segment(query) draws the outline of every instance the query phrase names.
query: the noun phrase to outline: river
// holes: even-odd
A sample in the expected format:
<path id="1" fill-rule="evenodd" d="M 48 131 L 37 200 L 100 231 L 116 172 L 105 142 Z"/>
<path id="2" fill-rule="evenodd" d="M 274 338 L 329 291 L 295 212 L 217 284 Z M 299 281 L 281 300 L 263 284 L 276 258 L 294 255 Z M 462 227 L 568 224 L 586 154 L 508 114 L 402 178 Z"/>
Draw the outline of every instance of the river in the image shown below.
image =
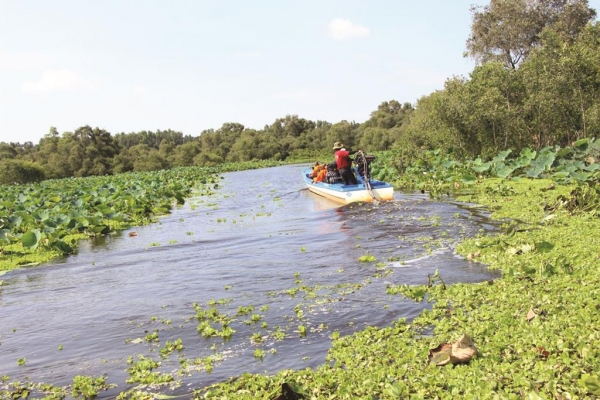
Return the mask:
<path id="1" fill-rule="evenodd" d="M 77 254 L 52 264 L 13 271 L 2 277 L 4 284 L 0 292 L 0 376 L 7 375 L 11 380 L 44 382 L 62 386 L 70 384 L 76 375 L 104 376 L 119 387 L 101 393 L 99 398 L 113 398 L 127 387 L 127 357 L 141 355 L 162 361 L 161 372 L 178 371 L 181 361 L 219 355 L 211 372 L 188 370 L 172 393 L 181 394 L 246 372 L 271 374 L 281 369 L 315 367 L 324 361 L 334 330 L 345 336 L 368 326 L 387 326 L 400 317 L 413 318 L 428 305 L 385 294 L 386 284 L 424 284 L 436 268 L 446 283 L 483 281 L 498 275 L 455 254 L 454 245 L 463 238 L 496 228 L 483 211 L 457 203 L 431 201 L 424 195 L 396 193 L 395 201 L 376 204 L 340 206 L 308 192 L 300 178 L 301 165 L 225 173 L 215 196 L 194 197 L 155 224 L 133 229 L 82 243 Z M 199 334 L 194 304 L 207 310 L 212 302 L 219 312 L 234 318 L 229 326 L 236 331 L 228 341 L 215 337 L 206 339 Z M 161 360 L 158 351 L 166 342 L 181 339 L 184 349 Z M 255 308 L 247 315 L 236 315 L 240 308 Z M 257 348 L 266 351 L 262 359 L 253 356 Z M 154 342 L 145 337 L 155 332 Z M 302 337 L 300 324 L 308 330 Z"/>

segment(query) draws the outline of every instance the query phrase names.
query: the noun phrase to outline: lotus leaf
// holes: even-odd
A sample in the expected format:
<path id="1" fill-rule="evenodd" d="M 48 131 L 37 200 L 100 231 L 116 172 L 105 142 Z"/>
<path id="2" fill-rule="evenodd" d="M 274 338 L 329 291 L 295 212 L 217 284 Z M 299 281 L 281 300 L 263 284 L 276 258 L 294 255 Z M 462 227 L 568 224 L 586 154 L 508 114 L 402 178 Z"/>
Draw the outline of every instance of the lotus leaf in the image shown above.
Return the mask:
<path id="1" fill-rule="evenodd" d="M 39 230 L 30 230 L 23 234 L 20 239 L 24 247 L 35 249 L 38 245 L 41 237 L 41 234 Z"/>
<path id="2" fill-rule="evenodd" d="M 503 166 L 497 170 L 497 176 L 504 179 L 505 178 L 506 178 L 511 174 L 512 174 L 515 169 L 508 166 Z"/>
<path id="3" fill-rule="evenodd" d="M 23 220 L 22 217 L 21 217 L 17 215 L 13 215 L 7 218 L 8 222 L 15 227 L 19 227 L 21 224 Z"/>
<path id="4" fill-rule="evenodd" d="M 569 176 L 570 174 L 570 172 L 568 171 L 559 171 L 561 172 L 557 172 L 552 175 L 554 178 L 563 179 Z"/>
<path id="5" fill-rule="evenodd" d="M 539 252 L 544 253 L 551 251 L 554 247 L 554 245 L 553 244 L 546 241 L 542 241 L 535 244 L 535 247 Z"/>
<path id="6" fill-rule="evenodd" d="M 478 165 L 474 165 L 472 168 L 473 171 L 480 173 L 488 171 L 490 169 L 491 163 L 489 162 L 486 163 Z"/>
<path id="7" fill-rule="evenodd" d="M 575 142 L 573 145 L 575 147 L 583 150 L 587 149 L 590 143 L 590 139 L 586 138 L 582 139 L 580 139 L 576 141 Z"/>
<path id="8" fill-rule="evenodd" d="M 593 164 L 588 165 L 582 169 L 592 172 L 597 170 L 600 169 L 600 164 L 593 163 Z"/>
<path id="9" fill-rule="evenodd" d="M 583 182 L 588 180 L 591 176 L 589 173 L 584 172 L 578 173 L 580 172 L 572 172 L 571 175 L 571 177 Z"/>
<path id="10" fill-rule="evenodd" d="M 72 254 L 73 252 L 73 248 L 63 241 L 61 240 L 57 240 L 59 241 L 54 242 L 53 247 L 60 251 L 61 253 L 65 255 Z"/>
<path id="11" fill-rule="evenodd" d="M 491 161 L 494 162 L 499 162 L 505 160 L 506 158 L 512 151 L 513 150 L 509 149 L 498 153 L 498 155 Z"/>
<path id="12" fill-rule="evenodd" d="M 461 179 L 462 183 L 467 184 L 467 185 L 474 184 L 476 181 L 476 177 L 472 175 L 463 175 Z"/>
<path id="13" fill-rule="evenodd" d="M 533 178 L 537 178 L 543 171 L 543 169 L 537 166 L 533 166 L 531 167 L 526 169 L 525 172 L 528 177 Z"/>

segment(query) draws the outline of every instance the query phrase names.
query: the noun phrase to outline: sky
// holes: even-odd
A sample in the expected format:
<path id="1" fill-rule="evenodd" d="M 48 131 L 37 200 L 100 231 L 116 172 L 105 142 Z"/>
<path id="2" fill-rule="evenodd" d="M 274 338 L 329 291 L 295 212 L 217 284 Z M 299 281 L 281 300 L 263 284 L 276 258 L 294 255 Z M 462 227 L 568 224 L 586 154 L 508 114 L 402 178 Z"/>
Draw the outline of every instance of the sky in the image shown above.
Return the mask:
<path id="1" fill-rule="evenodd" d="M 490 2 L 482 0 L 191 0 L 52 0 L 0 0 L 0 142 L 38 142 L 53 126 L 61 133 L 86 125 L 107 130 L 111 134 L 172 129 L 194 137 L 208 129 L 218 129 L 225 122 L 238 122 L 249 128 L 260 129 L 289 114 L 312 120 L 365 122 L 382 101 L 415 102 L 421 97 L 443 88 L 446 79 L 456 76 L 468 76 L 474 66 L 474 61 L 463 57 L 471 23 L 470 4 L 484 5 Z M 590 7 L 600 10 L 600 0 L 589 0 Z"/>

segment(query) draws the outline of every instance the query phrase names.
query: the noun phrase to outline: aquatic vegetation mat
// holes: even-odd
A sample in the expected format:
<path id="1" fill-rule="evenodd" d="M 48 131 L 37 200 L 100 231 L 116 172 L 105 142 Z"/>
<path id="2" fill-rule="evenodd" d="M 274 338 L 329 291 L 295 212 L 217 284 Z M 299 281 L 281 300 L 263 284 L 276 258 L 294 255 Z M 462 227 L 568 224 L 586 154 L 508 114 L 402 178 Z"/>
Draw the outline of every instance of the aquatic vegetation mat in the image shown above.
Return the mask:
<path id="1" fill-rule="evenodd" d="M 333 346 L 328 356 L 328 363 L 318 368 L 295 371 L 283 371 L 273 376 L 242 375 L 234 381 L 196 391 L 196 398 L 273 398 L 281 393 L 282 384 L 294 385 L 295 391 L 309 398 L 367 398 L 371 399 L 424 398 L 535 398 L 582 399 L 600 396 L 600 378 L 597 367 L 600 362 L 600 328 L 592 322 L 600 318 L 600 273 L 597 268 L 600 246 L 595 234 L 600 226 L 595 212 L 585 207 L 575 212 L 564 201 L 577 195 L 577 186 L 557 185 L 551 180 L 519 180 L 485 179 L 474 185 L 472 193 L 463 200 L 488 206 L 493 210 L 494 217 L 506 221 L 503 233 L 490 237 L 482 236 L 467 240 L 458 248 L 461 254 L 474 262 L 482 261 L 503 272 L 505 277 L 482 283 L 445 285 L 441 279 L 431 279 L 429 285 L 410 287 L 388 287 L 388 291 L 419 300 L 425 297 L 433 306 L 409 324 L 401 320 L 386 329 L 369 328 L 348 337 L 332 336 Z M 441 367 L 430 362 L 430 352 L 440 344 L 458 341 L 466 333 L 478 351 L 467 364 Z"/>
<path id="2" fill-rule="evenodd" d="M 563 184 L 553 179 L 509 179 L 480 177 L 469 183 L 469 194 L 459 199 L 472 204 L 484 205 L 504 224 L 500 233 L 490 236 L 481 235 L 464 241 L 458 248 L 459 253 L 473 263 L 482 262 L 503 273 L 503 277 L 476 284 L 447 284 L 443 273 L 430 274 L 425 285 L 387 285 L 392 303 L 397 297 L 430 302 L 430 308 L 411 321 L 402 319 L 390 322 L 387 328 L 368 327 L 351 335 L 343 336 L 334 331 L 329 335 L 332 345 L 324 364 L 318 367 L 284 370 L 272 375 L 243 374 L 221 383 L 193 390 L 193 398 L 273 399 L 288 396 L 323 399 L 474 398 L 531 398 L 582 399 L 600 396 L 600 330 L 594 322 L 600 317 L 599 273 L 596 267 L 600 249 L 594 187 L 587 182 Z M 233 305 L 225 298 L 192 305 L 188 323 L 193 324 L 199 337 L 214 343 L 214 354 L 194 359 L 186 358 L 184 352 L 188 343 L 162 334 L 172 326 L 171 321 L 153 317 L 153 324 L 163 324 L 166 329 L 152 330 L 130 341 L 133 345 L 156 350 L 150 355 L 134 355 L 127 359 L 130 388 L 120 388 L 119 398 L 167 398 L 192 371 L 209 371 L 226 357 L 219 351 L 220 343 L 245 332 L 254 346 L 254 358 L 268 361 L 270 350 L 264 342 L 303 337 L 325 330 L 325 326 L 310 325 L 308 317 L 316 306 L 333 302 L 366 286 L 371 280 L 339 286 L 307 285 L 298 273 L 291 288 L 269 294 L 298 300 L 285 326 L 270 326 L 265 317 L 270 308 L 263 305 Z M 0 396 L 16 398 L 43 393 L 54 398 L 94 396 L 110 388 L 110 379 L 81 376 L 65 389 L 42 383 L 12 382 L 6 376 L 0 387 Z M 385 279 L 389 270 L 371 253 L 365 252 L 356 260 L 363 265 L 376 267 L 371 279 Z M 468 362 L 452 363 L 448 344 L 471 349 Z M 169 359 L 179 360 L 179 369 L 163 369 Z M 435 218 L 429 218 L 432 227 L 437 223 Z M 311 251 L 303 246 L 299 251 L 303 253 Z"/>

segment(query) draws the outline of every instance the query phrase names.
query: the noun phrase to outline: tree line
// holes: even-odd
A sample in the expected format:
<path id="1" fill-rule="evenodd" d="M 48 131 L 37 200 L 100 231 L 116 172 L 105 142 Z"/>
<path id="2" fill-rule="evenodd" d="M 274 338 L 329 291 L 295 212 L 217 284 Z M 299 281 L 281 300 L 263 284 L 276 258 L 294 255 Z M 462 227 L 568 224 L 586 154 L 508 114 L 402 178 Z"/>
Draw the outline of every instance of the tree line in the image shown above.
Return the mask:
<path id="1" fill-rule="evenodd" d="M 413 159 L 424 149 L 436 149 L 463 157 L 485 157 L 506 149 L 539 148 L 550 146 L 567 146 L 579 138 L 600 136 L 600 27 L 596 21 L 596 11 L 590 8 L 587 0 L 491 0 L 488 5 L 472 7 L 471 35 L 467 38 L 465 56 L 473 58 L 478 63 L 468 77 L 458 76 L 448 78 L 443 89 L 421 97 L 414 105 L 393 100 L 382 102 L 364 123 L 313 121 L 290 114 L 259 130 L 247 128 L 239 123 L 225 123 L 218 129 L 209 129 L 194 137 L 170 130 L 112 134 L 102 129 L 86 126 L 60 134 L 54 127 L 37 143 L 0 143 L 0 183 L 24 182 L 48 178 L 77 177 L 154 170 L 183 166 L 210 166 L 222 163 L 255 160 L 300 160 L 327 154 L 333 142 L 340 141 L 351 147 L 374 151 L 396 149 L 401 163 Z"/>
<path id="2" fill-rule="evenodd" d="M 331 145 L 340 140 L 350 147 L 356 146 L 373 150 L 388 150 L 399 137 L 399 128 L 413 109 L 409 103 L 402 104 L 393 100 L 381 104 L 365 123 L 342 121 L 334 124 L 323 121 L 311 121 L 292 114 L 280 119 L 260 130 L 250 129 L 239 123 L 225 123 L 218 129 L 205 130 L 197 137 L 170 130 L 112 134 L 103 129 L 84 126 L 72 132 L 59 133 L 54 127 L 37 143 L 0 143 L 0 183 L 20 183 L 52 178 L 79 177 L 114 174 L 132 171 L 151 171 L 186 166 L 212 166 L 227 162 L 241 162 L 255 160 L 290 160 L 304 159 L 326 153 L 331 158 Z"/>

